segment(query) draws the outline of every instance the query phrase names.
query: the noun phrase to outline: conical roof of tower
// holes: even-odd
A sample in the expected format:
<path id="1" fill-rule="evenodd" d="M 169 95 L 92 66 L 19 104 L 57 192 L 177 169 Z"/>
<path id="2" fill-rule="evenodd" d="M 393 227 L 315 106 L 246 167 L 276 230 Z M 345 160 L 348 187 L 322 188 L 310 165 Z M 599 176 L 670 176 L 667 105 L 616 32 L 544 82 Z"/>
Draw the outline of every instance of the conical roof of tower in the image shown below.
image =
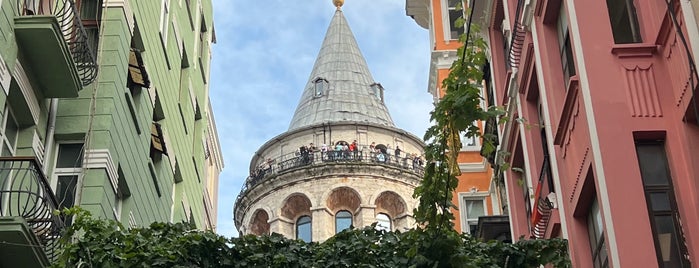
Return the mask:
<path id="1" fill-rule="evenodd" d="M 364 58 L 351 31 L 342 11 L 338 8 L 329 26 L 316 61 L 289 127 L 289 130 L 322 123 L 345 122 L 371 123 L 395 127 L 388 111 L 382 99 L 382 93 L 376 95 L 371 85 L 375 83 Z M 319 79 L 327 81 L 327 85 L 319 95 L 316 91 L 316 83 Z"/>

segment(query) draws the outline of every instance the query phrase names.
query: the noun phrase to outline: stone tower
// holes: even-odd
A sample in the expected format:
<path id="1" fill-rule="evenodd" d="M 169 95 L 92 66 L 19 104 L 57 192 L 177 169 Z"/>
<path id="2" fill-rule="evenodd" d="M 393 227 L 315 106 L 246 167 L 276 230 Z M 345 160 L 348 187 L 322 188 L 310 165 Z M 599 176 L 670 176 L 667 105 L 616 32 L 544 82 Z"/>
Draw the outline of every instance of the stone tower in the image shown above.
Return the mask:
<path id="1" fill-rule="evenodd" d="M 341 9 L 342 1 L 333 1 L 337 6 L 314 66 L 287 131 L 273 138 L 260 147 L 251 160 L 250 174 L 234 206 L 234 221 L 241 235 L 279 233 L 287 237 L 313 241 L 323 241 L 349 226 L 364 227 L 378 221 L 378 227 L 390 230 L 403 230 L 414 226 L 412 212 L 418 202 L 411 195 L 421 179 L 423 143 L 419 138 L 395 126 L 384 103 L 384 89 L 372 77 Z"/>

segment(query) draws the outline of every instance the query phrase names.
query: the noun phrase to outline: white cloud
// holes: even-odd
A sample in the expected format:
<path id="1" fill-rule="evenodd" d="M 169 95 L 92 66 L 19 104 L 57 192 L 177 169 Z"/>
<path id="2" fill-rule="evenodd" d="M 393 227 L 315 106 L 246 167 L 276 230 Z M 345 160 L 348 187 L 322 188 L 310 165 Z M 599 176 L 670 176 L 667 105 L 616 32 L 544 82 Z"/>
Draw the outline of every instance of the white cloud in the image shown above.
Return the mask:
<path id="1" fill-rule="evenodd" d="M 271 138 L 286 131 L 308 77 L 334 11 L 330 0 L 307 0 L 299 1 L 267 0 L 263 1 L 213 0 L 217 44 L 213 46 L 214 53 L 211 74 L 211 97 L 225 161 L 225 168 L 220 178 L 218 224 L 218 233 L 228 236 L 237 236 L 232 217 L 232 208 L 236 197 L 249 172 L 249 161 L 260 146 Z M 428 33 L 405 15 L 404 1 L 388 0 L 352 0 L 346 2 L 343 11 L 365 57 L 374 78 L 386 88 L 386 102 L 393 119 L 397 126 L 421 137 L 428 126 L 432 98 L 427 91 L 427 80 L 429 61 Z"/>

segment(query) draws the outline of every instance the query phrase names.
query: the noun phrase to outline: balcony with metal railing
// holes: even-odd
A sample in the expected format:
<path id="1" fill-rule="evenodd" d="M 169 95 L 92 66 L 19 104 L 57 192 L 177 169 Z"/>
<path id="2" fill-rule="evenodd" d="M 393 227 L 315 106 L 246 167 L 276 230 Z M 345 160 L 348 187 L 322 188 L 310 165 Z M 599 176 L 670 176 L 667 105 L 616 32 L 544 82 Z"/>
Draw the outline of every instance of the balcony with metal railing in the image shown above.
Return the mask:
<path id="1" fill-rule="evenodd" d="M 29 69 L 33 71 L 33 75 L 37 80 L 44 97 L 56 98 L 78 97 L 78 91 L 95 80 L 98 70 L 94 45 L 96 42 L 89 37 L 85 29 L 75 3 L 71 0 L 17 0 L 16 12 L 14 21 L 16 38 L 22 62 L 31 66 Z"/>
<path id="2" fill-rule="evenodd" d="M 66 225 L 63 217 L 54 213 L 59 208 L 59 204 L 37 160 L 32 157 L 0 157 L 0 267 L 46 267 L 52 261 L 56 259 L 60 249 L 59 239 Z"/>
<path id="3" fill-rule="evenodd" d="M 553 194 L 555 192 L 551 173 L 549 156 L 545 155 L 542 165 L 538 182 L 536 186 L 536 190 L 534 198 L 534 206 L 531 219 L 532 231 L 532 236 L 540 239 L 545 237 L 550 222 L 553 215 L 556 200 Z"/>
<path id="4" fill-rule="evenodd" d="M 424 160 L 419 156 L 412 154 L 403 154 L 399 156 L 378 150 L 374 152 L 366 150 L 345 151 L 337 150 L 333 150 L 323 151 L 317 150 L 315 151 L 305 151 L 288 154 L 275 159 L 267 159 L 260 165 L 252 170 L 238 196 L 238 200 L 243 196 L 245 192 L 254 187 L 281 174 L 301 168 L 310 168 L 325 165 L 372 165 L 398 169 L 415 175 L 421 178 L 424 173 Z"/>

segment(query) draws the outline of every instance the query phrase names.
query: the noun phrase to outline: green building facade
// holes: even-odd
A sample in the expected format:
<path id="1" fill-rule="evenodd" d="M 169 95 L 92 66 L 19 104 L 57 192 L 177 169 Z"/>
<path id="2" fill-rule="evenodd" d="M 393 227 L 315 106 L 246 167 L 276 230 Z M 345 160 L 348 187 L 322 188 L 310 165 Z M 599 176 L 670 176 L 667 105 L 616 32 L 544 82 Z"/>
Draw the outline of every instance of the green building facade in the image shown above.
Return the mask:
<path id="1" fill-rule="evenodd" d="M 126 226 L 146 225 L 154 221 L 171 222 L 189 221 L 202 229 L 215 229 L 216 199 L 219 175 L 223 164 L 208 93 L 209 85 L 210 47 L 215 41 L 211 0 L 0 0 L 0 138 L 0 242 L 0 267 L 22 267 L 45 266 L 53 257 L 55 240 L 61 229 L 70 224 L 71 220 L 50 214 L 56 209 L 78 205 L 99 217 L 118 220 Z M 41 247 L 27 247 L 22 245 L 41 245 Z"/>

